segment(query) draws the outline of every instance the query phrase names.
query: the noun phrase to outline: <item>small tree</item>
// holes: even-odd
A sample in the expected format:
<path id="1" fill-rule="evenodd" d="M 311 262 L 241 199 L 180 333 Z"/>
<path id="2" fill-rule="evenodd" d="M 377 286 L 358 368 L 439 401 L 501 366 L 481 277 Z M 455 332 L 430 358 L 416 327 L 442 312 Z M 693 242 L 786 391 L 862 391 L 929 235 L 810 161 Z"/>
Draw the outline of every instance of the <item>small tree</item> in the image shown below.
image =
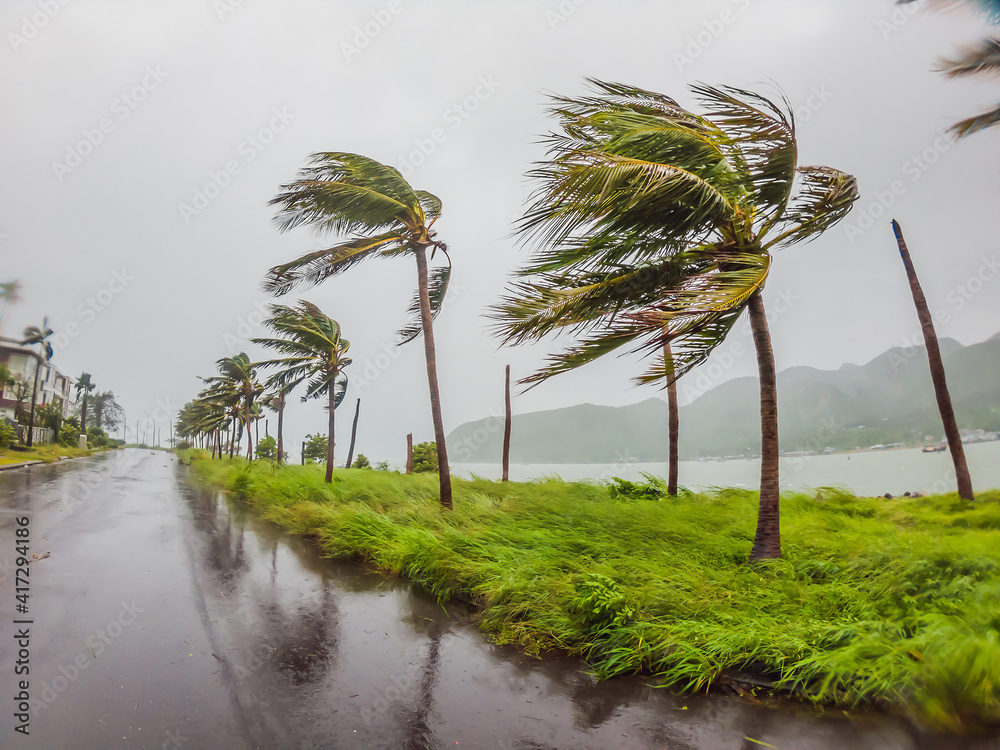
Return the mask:
<path id="1" fill-rule="evenodd" d="M 414 445 L 413 452 L 413 473 L 430 472 L 437 472 L 439 468 L 437 451 L 435 442 L 425 442 Z"/>
<path id="2" fill-rule="evenodd" d="M 276 460 L 278 455 L 277 448 L 277 441 L 273 436 L 267 435 L 264 438 L 260 439 L 256 447 L 256 454 L 258 458 Z"/>
<path id="3" fill-rule="evenodd" d="M 360 469 L 368 469 L 372 468 L 371 464 L 368 458 L 363 454 L 359 454 L 357 458 L 352 465 L 351 468 Z"/>
<path id="4" fill-rule="evenodd" d="M 328 439 L 326 435 L 317 433 L 313 435 L 307 435 L 304 444 L 304 458 L 306 463 L 311 463 L 325 461 L 327 455 Z"/>

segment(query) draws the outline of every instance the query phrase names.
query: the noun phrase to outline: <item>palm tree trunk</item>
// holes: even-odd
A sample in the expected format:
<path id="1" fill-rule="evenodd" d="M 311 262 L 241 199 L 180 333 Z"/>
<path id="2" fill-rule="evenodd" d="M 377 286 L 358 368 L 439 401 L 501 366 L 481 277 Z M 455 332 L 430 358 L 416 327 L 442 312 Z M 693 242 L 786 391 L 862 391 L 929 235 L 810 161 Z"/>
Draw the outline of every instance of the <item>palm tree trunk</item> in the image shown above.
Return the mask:
<path id="1" fill-rule="evenodd" d="M 972 483 L 946 380 L 946 375 L 931 314 L 914 269 L 899 223 L 893 219 L 892 224 L 898 247 L 905 269 L 921 326 L 929 363 L 929 368 L 942 421 L 950 452 L 953 459 L 959 496 L 970 501 L 974 499 Z"/>
<path id="2" fill-rule="evenodd" d="M 28 435 L 26 443 L 27 447 L 32 447 L 33 443 L 33 438 L 34 420 L 37 390 L 41 367 L 41 363 L 37 362 L 36 363 L 34 382 L 32 392 L 31 407 L 30 411 Z"/>
<path id="3" fill-rule="evenodd" d="M 781 557 L 779 502 L 780 497 L 779 476 L 779 448 L 775 366 L 764 306 L 760 291 L 756 291 L 749 300 L 750 322 L 757 355 L 760 387 L 761 441 L 761 471 L 760 500 L 756 533 L 750 557 L 751 561 Z"/>
<path id="4" fill-rule="evenodd" d="M 356 436 L 356 432 L 358 423 L 360 407 L 360 398 L 357 398 L 356 411 L 354 417 L 352 428 L 351 438 L 348 456 L 346 464 L 345 463 L 346 468 L 350 468 L 352 464 L 354 452 Z"/>
<path id="5" fill-rule="evenodd" d="M 434 430 L 438 460 L 440 489 L 440 502 L 443 509 L 452 509 L 452 491 L 442 415 L 436 365 L 436 358 L 432 318 L 429 298 L 426 247 L 418 247 L 415 252 L 418 272 L 418 289 L 422 330 L 425 350 L 425 355 Z"/>
<path id="6" fill-rule="evenodd" d="M 334 383 L 331 381 L 329 389 L 328 400 L 328 445 L 325 480 L 326 483 L 331 483 L 334 465 L 335 431 L 335 390 Z"/>
<path id="7" fill-rule="evenodd" d="M 285 395 L 281 393 L 279 403 L 277 429 L 277 446 L 278 456 L 277 461 L 280 466 L 283 462 L 283 413 L 285 405 Z"/>
<path id="8" fill-rule="evenodd" d="M 412 475 L 413 471 L 413 442 L 412 433 L 408 433 L 407 436 L 406 469 L 406 475 Z"/>
<path id="9" fill-rule="evenodd" d="M 234 416 L 231 426 L 231 432 L 229 451 L 229 457 L 231 460 L 234 456 L 234 452 L 236 440 L 236 419 Z"/>
<path id="10" fill-rule="evenodd" d="M 81 409 L 81 433 L 85 435 L 87 430 L 86 426 L 87 416 L 87 395 L 88 391 L 85 389 L 83 393 L 83 401 Z"/>
<path id="11" fill-rule="evenodd" d="M 501 482 L 509 482 L 509 459 L 512 421 L 510 390 L 510 365 L 508 364 L 505 369 L 505 418 L 502 459 L 502 473 Z"/>
<path id="12" fill-rule="evenodd" d="M 252 427 L 250 419 L 251 414 L 249 398 L 245 406 L 245 419 L 248 444 L 248 459 L 251 463 L 253 459 L 253 442 Z"/>
<path id="13" fill-rule="evenodd" d="M 668 495 L 676 497 L 678 489 L 679 459 L 678 454 L 679 418 L 677 398 L 676 379 L 669 379 L 667 384 L 668 416 Z M 673 360 L 669 342 L 665 341 L 663 346 L 665 363 L 672 367 Z"/>

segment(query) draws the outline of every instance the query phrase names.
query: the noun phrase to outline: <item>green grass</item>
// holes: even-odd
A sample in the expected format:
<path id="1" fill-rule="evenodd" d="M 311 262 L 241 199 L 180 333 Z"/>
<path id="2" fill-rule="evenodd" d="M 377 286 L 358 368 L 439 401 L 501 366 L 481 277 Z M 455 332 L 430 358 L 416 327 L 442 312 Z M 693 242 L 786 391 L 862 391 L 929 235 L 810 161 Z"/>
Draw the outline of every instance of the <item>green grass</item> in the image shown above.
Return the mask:
<path id="1" fill-rule="evenodd" d="M 902 712 L 932 727 L 954 731 L 1000 723 L 1000 491 L 985 492 L 970 504 L 953 494 L 915 499 L 865 499 L 833 488 L 782 496 L 783 560 L 747 566 L 756 519 L 757 493 L 735 490 L 651 499 L 597 485 L 548 479 L 530 484 L 455 480 L 455 511 L 443 514 L 437 505 L 437 475 L 410 476 L 367 470 L 337 470 L 333 484 L 324 485 L 320 466 L 284 467 L 273 474 L 265 463 L 196 460 L 192 467 L 202 481 L 225 488 L 288 531 L 314 537 L 330 556 L 361 558 L 384 570 L 410 578 L 443 600 L 459 597 L 478 607 L 482 629 L 500 643 L 516 643 L 533 655 L 555 649 L 584 657 L 600 677 L 643 673 L 674 689 L 705 690 L 728 669 L 750 669 L 809 700 L 846 706 L 873 705 Z"/>
<path id="2" fill-rule="evenodd" d="M 77 447 L 69 447 L 56 444 L 35 445 L 30 450 L 16 451 L 9 448 L 0 450 L 0 465 L 26 462 L 31 461 L 42 461 L 46 463 L 56 462 L 61 458 L 68 457 L 72 458 L 92 455 L 105 449 L 101 448 L 82 450 Z"/>

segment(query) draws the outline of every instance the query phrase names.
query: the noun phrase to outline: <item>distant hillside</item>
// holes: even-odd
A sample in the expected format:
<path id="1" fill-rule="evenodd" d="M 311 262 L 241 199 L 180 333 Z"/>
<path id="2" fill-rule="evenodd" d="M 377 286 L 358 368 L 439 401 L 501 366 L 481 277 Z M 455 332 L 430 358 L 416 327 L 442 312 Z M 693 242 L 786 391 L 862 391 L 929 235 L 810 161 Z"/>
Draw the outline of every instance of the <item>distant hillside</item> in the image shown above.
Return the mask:
<path id="1" fill-rule="evenodd" d="M 909 350 L 894 348 L 863 366 L 848 364 L 832 372 L 802 366 L 788 369 L 778 374 L 779 426 L 783 452 L 829 448 L 841 450 L 893 442 L 922 443 L 927 435 L 938 441 L 943 434 L 923 347 Z M 511 461 L 515 463 L 598 463 L 623 459 L 665 462 L 667 406 L 660 397 L 620 408 L 587 404 L 514 416 Z M 757 454 L 760 450 L 757 378 L 745 377 L 723 383 L 680 410 L 680 454 L 682 458 Z M 1000 431 L 1000 334 L 984 342 L 966 347 L 951 339 L 942 339 L 940 343 L 959 427 Z M 502 419 L 490 418 L 461 425 L 448 435 L 449 453 L 453 462 L 494 463 L 501 459 Z"/>

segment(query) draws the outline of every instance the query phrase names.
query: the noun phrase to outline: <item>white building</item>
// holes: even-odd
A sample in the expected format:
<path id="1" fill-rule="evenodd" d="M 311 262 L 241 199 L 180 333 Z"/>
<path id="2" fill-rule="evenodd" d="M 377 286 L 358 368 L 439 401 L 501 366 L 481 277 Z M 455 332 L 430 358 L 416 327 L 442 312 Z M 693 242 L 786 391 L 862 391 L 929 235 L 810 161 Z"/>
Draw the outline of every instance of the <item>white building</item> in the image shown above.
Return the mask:
<path id="1" fill-rule="evenodd" d="M 25 408 L 29 408 L 36 368 L 40 367 L 36 405 L 56 404 L 60 406 L 64 417 L 68 416 L 72 402 L 72 379 L 59 372 L 51 363 L 47 363 L 35 351 L 20 345 L 18 341 L 4 338 L 0 342 L 0 363 L 5 363 L 13 376 L 28 384 L 28 389 L 25 396 Z M 17 385 L 7 385 L 0 394 L 0 419 L 6 418 L 14 421 L 17 404 Z"/>

